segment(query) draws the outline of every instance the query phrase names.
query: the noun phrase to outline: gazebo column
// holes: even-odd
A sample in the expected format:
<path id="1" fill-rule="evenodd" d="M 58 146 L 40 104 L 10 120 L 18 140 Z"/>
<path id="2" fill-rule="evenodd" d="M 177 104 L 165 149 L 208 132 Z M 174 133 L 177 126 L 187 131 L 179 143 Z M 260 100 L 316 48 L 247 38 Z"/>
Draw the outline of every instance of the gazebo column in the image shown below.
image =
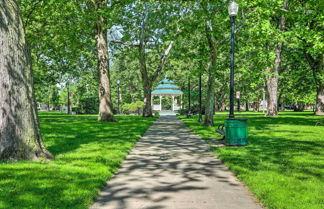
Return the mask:
<path id="1" fill-rule="evenodd" d="M 153 112 L 154 110 L 154 105 L 153 101 L 154 95 L 151 95 L 151 108 Z"/>
<path id="2" fill-rule="evenodd" d="M 174 111 L 174 96 L 172 96 L 172 111 Z"/>
<path id="3" fill-rule="evenodd" d="M 162 111 L 162 96 L 160 96 L 160 111 Z"/>
<path id="4" fill-rule="evenodd" d="M 180 96 L 180 107 L 182 110 L 182 93 Z"/>

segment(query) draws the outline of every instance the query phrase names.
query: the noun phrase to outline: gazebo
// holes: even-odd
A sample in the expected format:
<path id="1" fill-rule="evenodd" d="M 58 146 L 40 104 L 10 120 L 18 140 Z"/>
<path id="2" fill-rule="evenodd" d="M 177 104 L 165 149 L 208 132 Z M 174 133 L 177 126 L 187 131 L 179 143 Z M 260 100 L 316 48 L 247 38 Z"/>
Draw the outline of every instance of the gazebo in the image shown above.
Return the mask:
<path id="1" fill-rule="evenodd" d="M 172 100 L 171 101 L 171 110 L 174 111 L 178 110 L 182 108 L 182 97 L 183 93 L 179 88 L 174 82 L 166 78 L 159 82 L 159 85 L 151 92 L 152 96 L 152 103 L 151 101 L 153 111 L 162 111 L 162 97 L 165 96 L 171 96 Z M 159 96 L 160 100 L 160 104 L 155 105 L 153 99 L 155 96 Z"/>

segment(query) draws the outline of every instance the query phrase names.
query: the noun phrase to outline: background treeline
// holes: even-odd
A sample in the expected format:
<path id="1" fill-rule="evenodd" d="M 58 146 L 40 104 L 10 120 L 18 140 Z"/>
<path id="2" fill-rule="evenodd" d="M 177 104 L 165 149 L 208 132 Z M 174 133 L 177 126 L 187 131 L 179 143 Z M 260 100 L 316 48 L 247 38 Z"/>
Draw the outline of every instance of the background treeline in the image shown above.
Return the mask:
<path id="1" fill-rule="evenodd" d="M 213 124 L 211 114 L 224 108 L 228 103 L 229 85 L 229 47 L 230 23 L 227 9 L 228 1 L 124 1 L 110 0 L 100 7 L 90 6 L 98 0 L 20 0 L 19 2 L 33 59 L 33 70 L 36 93 L 38 103 L 47 104 L 54 107 L 67 105 L 68 91 L 70 91 L 71 103 L 84 113 L 94 113 L 98 111 L 98 82 L 96 36 L 97 23 L 96 18 L 98 14 L 105 18 L 104 28 L 107 32 L 107 39 L 109 55 L 110 88 L 114 111 L 117 112 L 117 80 L 120 80 L 120 106 L 140 101 L 144 101 L 143 116 L 152 116 L 150 93 L 160 80 L 166 76 L 177 83 L 185 93 L 184 101 L 187 102 L 188 80 L 191 81 L 192 108 L 198 108 L 198 80 L 201 73 L 203 81 L 203 104 L 206 114 L 205 125 Z M 268 116 L 276 115 L 278 110 L 285 105 L 295 105 L 295 110 L 302 110 L 306 105 L 313 104 L 317 114 L 324 114 L 324 72 L 323 68 L 324 26 L 323 4 L 316 0 L 237 0 L 240 7 L 236 22 L 236 58 L 235 91 L 241 91 L 241 104 L 248 109 L 251 105 L 256 109 L 263 96 L 264 91 L 268 104 Z"/>

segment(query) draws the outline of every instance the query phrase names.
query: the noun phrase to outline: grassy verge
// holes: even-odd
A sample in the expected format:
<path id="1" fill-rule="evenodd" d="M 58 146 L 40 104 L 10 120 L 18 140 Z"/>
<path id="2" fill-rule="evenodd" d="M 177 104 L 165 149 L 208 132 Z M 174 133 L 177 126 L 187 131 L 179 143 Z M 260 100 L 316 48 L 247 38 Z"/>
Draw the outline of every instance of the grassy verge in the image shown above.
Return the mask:
<path id="1" fill-rule="evenodd" d="M 19 208 L 88 208 L 92 201 L 97 195 L 99 190 L 106 184 L 106 180 L 110 178 L 117 169 L 134 144 L 153 122 L 156 118 L 144 118 L 136 116 L 117 116 L 118 123 L 100 123 L 96 121 L 97 116 L 81 115 L 66 115 L 55 113 L 40 113 L 41 128 L 44 140 L 50 152 L 55 155 L 55 160 L 48 162 L 32 162 L 0 163 L 0 208 L 12 209 Z"/>
<path id="2" fill-rule="evenodd" d="M 299 113 L 288 112 L 280 113 L 279 117 L 266 118 L 260 113 L 253 113 L 240 113 L 237 117 L 247 118 L 249 126 L 249 145 L 244 147 L 214 147 L 213 149 L 218 157 L 241 179 L 268 209 L 320 209 L 324 207 L 324 183 L 323 179 L 324 175 L 324 116 L 314 116 L 311 112 Z M 197 116 L 189 119 L 180 116 L 187 126 L 199 135 L 206 140 L 216 140 L 221 136 L 215 132 L 215 127 L 211 128 L 204 127 L 197 122 Z M 227 118 L 227 114 L 217 113 L 215 117 L 215 124 L 220 124 Z"/>

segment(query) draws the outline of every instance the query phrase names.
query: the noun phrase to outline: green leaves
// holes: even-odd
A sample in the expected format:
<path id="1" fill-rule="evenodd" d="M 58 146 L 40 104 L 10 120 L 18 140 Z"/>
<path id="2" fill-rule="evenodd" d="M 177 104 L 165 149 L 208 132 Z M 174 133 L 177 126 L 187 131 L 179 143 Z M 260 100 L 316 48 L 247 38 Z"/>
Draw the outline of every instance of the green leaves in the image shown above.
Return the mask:
<path id="1" fill-rule="evenodd" d="M 157 80 L 162 79 L 166 74 L 184 89 L 188 75 L 195 79 L 201 72 L 206 74 L 209 63 L 209 54 L 204 25 L 207 20 L 212 27 L 212 36 L 217 44 L 217 60 L 216 93 L 224 95 L 228 93 L 229 45 L 230 24 L 227 9 L 228 1 L 202 1 L 198 2 L 186 1 L 175 2 L 163 1 L 112 1 L 102 10 L 98 13 L 94 12 L 94 5 L 92 0 L 64 0 L 60 1 L 50 0 L 46 1 L 38 0 L 19 0 L 33 57 L 35 81 L 38 90 L 48 83 L 52 85 L 59 83 L 66 75 L 82 88 L 88 81 L 95 90 L 97 77 L 93 71 L 96 65 L 94 35 L 96 18 L 99 13 L 105 16 L 108 21 L 105 27 L 113 33 L 117 32 L 122 35 L 116 40 L 124 44 L 110 42 L 110 49 L 111 61 L 113 69 L 111 75 L 113 88 L 118 79 L 123 81 L 122 95 L 128 103 L 142 99 L 141 75 L 139 71 L 138 56 L 138 49 L 129 45 L 138 45 L 140 29 L 145 11 L 149 13 L 145 30 L 147 67 L 150 75 L 158 65 L 161 55 L 170 42 L 175 40 L 172 50 L 165 68 L 165 74 L 161 74 Z M 242 92 L 242 97 L 254 101 L 260 100 L 266 74 L 263 70 L 272 66 L 275 58 L 275 47 L 279 42 L 284 42 L 283 63 L 280 90 L 283 100 L 288 102 L 292 96 L 303 99 L 299 95 L 307 97 L 303 92 L 313 93 L 315 82 L 311 78 L 313 74 L 305 56 L 305 52 L 315 60 L 324 52 L 324 16 L 322 12 L 320 2 L 316 0 L 300 1 L 289 1 L 289 10 L 282 9 L 283 0 L 239 0 L 239 13 L 236 20 L 236 27 L 236 89 Z M 287 19 L 285 30 L 280 30 L 278 26 L 278 19 L 284 14 Z M 306 74 L 306 78 L 302 89 L 298 82 Z M 114 87 L 112 94 L 113 100 L 118 91 Z M 203 77 L 203 83 L 207 83 L 207 77 Z M 219 99 L 223 103 L 228 100 Z"/>

